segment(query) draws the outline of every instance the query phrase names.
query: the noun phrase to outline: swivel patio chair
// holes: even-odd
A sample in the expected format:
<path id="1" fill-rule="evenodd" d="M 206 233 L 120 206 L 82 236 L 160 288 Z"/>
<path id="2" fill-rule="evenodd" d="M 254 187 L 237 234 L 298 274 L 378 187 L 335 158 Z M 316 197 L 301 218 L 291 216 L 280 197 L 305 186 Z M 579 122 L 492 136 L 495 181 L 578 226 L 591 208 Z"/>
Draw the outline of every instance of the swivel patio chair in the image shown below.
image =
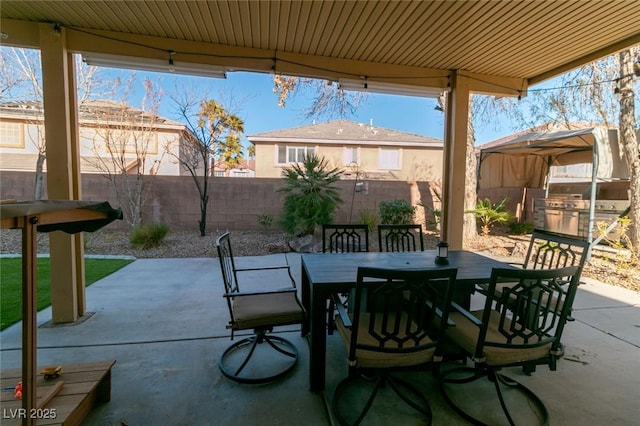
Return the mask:
<path id="1" fill-rule="evenodd" d="M 219 367 L 223 375 L 236 382 L 252 384 L 269 382 L 284 376 L 295 366 L 298 356 L 298 350 L 291 342 L 281 337 L 270 334 L 274 327 L 302 323 L 304 316 L 304 311 L 297 297 L 296 285 L 288 266 L 257 268 L 236 268 L 232 252 L 229 232 L 217 238 L 216 243 L 224 285 L 224 289 L 230 316 L 228 327 L 231 331 L 231 339 L 234 339 L 234 332 L 242 330 L 253 330 L 253 335 L 235 342 L 224 351 L 219 361 Z M 261 282 L 270 283 L 269 272 L 286 271 L 290 282 L 277 284 L 277 290 L 268 290 L 241 292 L 238 280 L 238 272 L 260 271 L 264 272 L 260 277 Z M 271 367 L 265 359 L 253 359 L 258 345 L 264 343 L 275 350 L 274 355 L 283 355 Z"/>
<path id="2" fill-rule="evenodd" d="M 549 418 L 548 411 L 542 401 L 533 391 L 499 371 L 506 367 L 536 365 L 548 365 L 550 370 L 555 371 L 557 361 L 562 355 L 561 337 L 577 290 L 579 266 L 557 269 L 532 270 L 494 269 L 488 286 L 486 302 L 483 309 L 469 312 L 454 303 L 449 318 L 456 325 L 446 329 L 447 341 L 455 345 L 474 362 L 474 367 L 466 366 L 451 369 L 440 376 L 439 384 L 443 395 L 448 404 L 463 417 L 475 424 L 496 423 L 496 419 L 487 420 L 485 415 L 497 412 L 487 407 L 486 402 L 478 403 L 477 399 L 471 403 L 460 398 L 460 387 L 485 377 L 493 384 L 502 412 L 511 425 L 515 424 L 513 415 L 509 410 L 507 402 L 523 398 L 528 403 L 519 405 L 518 418 L 523 419 L 527 414 L 521 406 L 533 407 L 534 414 L 542 424 L 548 424 Z M 508 288 L 504 288 L 500 297 L 502 303 L 495 304 L 497 284 L 504 279 L 515 284 Z M 486 390 L 475 387 L 474 394 L 487 395 Z"/>
<path id="3" fill-rule="evenodd" d="M 420 224 L 403 224 L 387 225 L 378 225 L 378 230 L 379 252 L 395 252 L 418 251 L 424 251 L 424 243 L 423 239 L 422 228 Z"/>
<path id="4" fill-rule="evenodd" d="M 338 384 L 333 397 L 332 412 L 341 424 L 359 424 L 364 421 L 381 389 L 392 389 L 400 399 L 416 410 L 421 419 L 431 423 L 432 414 L 428 399 L 414 385 L 396 375 L 398 371 L 424 370 L 428 367 L 435 371 L 441 359 L 440 343 L 446 324 L 457 270 L 453 268 L 441 270 L 395 270 L 359 267 L 357 274 L 353 313 L 348 313 L 338 302 L 337 328 L 348 350 L 348 376 Z M 393 423 L 403 423 L 398 411 L 394 411 Z M 358 390 L 364 385 L 372 389 L 363 396 Z M 409 410 L 414 416 L 416 411 Z"/>

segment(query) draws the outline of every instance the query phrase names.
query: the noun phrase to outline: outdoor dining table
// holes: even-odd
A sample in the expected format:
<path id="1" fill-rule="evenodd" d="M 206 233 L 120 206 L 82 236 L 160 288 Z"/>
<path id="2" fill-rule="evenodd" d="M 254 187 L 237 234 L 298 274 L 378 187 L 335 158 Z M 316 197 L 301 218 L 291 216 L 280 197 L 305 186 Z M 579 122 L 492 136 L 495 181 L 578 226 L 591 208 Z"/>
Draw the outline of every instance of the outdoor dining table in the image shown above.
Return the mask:
<path id="1" fill-rule="evenodd" d="M 469 251 L 449 251 L 449 265 L 439 265 L 435 264 L 436 250 L 418 252 L 404 252 L 386 253 L 378 252 L 356 253 L 328 253 L 306 254 L 301 256 L 302 275 L 301 282 L 302 303 L 308 314 L 302 326 L 302 334 L 308 337 L 310 358 L 309 367 L 310 391 L 323 391 L 325 386 L 327 307 L 326 303 L 331 294 L 347 291 L 355 286 L 358 267 L 374 267 L 398 269 L 430 269 L 457 268 L 458 272 L 454 291 L 454 300 L 468 308 L 470 298 L 476 284 L 489 282 L 492 269 L 497 267 L 512 268 L 509 264 Z"/>

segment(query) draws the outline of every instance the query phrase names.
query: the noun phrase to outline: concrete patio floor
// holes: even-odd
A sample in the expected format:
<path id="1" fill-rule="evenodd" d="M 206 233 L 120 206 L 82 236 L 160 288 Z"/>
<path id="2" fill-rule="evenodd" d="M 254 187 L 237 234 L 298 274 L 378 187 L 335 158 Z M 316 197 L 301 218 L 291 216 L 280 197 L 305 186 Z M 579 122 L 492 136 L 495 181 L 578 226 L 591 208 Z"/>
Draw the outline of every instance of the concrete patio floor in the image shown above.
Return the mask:
<path id="1" fill-rule="evenodd" d="M 218 357 L 229 344 L 228 315 L 222 292 L 223 287 L 217 259 L 140 259 L 89 287 L 87 291 L 87 311 L 93 313 L 86 321 L 74 325 L 50 326 L 51 312 L 48 308 L 38 313 L 38 365 L 53 365 L 117 359 L 112 372 L 112 397 L 110 402 L 97 406 L 83 423 L 87 425 L 324 425 L 331 423 L 321 394 L 308 391 L 308 345 L 296 326 L 283 333 L 298 347 L 301 359 L 291 375 L 278 382 L 260 386 L 240 385 L 223 378 L 217 367 Z M 555 373 L 542 366 L 532 376 L 526 376 L 518 369 L 509 369 L 507 374 L 525 384 L 540 396 L 549 409 L 552 425 L 612 424 L 636 425 L 640 419 L 640 294 L 587 279 L 576 297 L 574 320 L 568 324 L 564 337 L 566 352 Z M 430 398 L 434 425 L 467 425 L 445 404 L 432 377 L 426 373 L 410 377 Z M 21 367 L 21 325 L 17 324 L 0 333 L 0 365 L 1 369 Z M 337 334 L 328 337 L 327 399 L 339 380 L 346 375 L 345 352 Z M 238 267 L 290 264 L 298 285 L 301 277 L 299 254 L 236 258 Z M 388 407 L 393 417 L 375 416 L 365 424 L 413 424 L 411 418 L 402 418 L 400 404 Z M 255 274 L 240 282 L 250 289 L 261 281 Z M 498 405 L 487 407 L 487 413 L 500 410 Z"/>

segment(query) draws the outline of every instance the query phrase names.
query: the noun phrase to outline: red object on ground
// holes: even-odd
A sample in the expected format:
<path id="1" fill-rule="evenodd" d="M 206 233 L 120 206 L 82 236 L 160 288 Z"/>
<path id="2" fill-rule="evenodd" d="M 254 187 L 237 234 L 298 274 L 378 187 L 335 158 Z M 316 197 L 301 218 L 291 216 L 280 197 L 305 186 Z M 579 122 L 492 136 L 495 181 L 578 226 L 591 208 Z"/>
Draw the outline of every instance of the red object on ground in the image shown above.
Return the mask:
<path id="1" fill-rule="evenodd" d="M 23 391 L 22 393 L 23 388 L 22 381 L 19 381 L 16 386 L 14 390 L 14 397 L 17 399 L 21 399 Z"/>

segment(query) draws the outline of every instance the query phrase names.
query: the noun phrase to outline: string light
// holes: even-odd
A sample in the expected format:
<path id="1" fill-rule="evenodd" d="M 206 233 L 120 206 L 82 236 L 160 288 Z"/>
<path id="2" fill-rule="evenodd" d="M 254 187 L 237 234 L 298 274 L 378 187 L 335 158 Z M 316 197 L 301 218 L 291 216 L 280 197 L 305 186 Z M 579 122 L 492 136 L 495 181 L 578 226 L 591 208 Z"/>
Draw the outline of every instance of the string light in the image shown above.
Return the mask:
<path id="1" fill-rule="evenodd" d="M 223 55 L 207 53 L 193 52 L 183 52 L 169 51 L 169 60 L 170 72 L 173 65 L 173 60 L 172 55 L 179 53 L 184 53 L 189 55 L 222 58 L 249 59 L 268 59 L 261 57 L 234 55 Z M 618 79 L 607 80 L 596 82 L 547 88 L 532 89 L 528 89 L 527 92 L 537 92 L 578 88 L 617 82 L 619 78 Z M 125 41 L 118 38 L 95 33 L 75 27 L 69 27 L 75 31 L 110 40 L 114 40 L 120 42 L 124 42 L 129 44 L 156 50 L 161 50 L 160 48 L 142 43 L 130 41 Z M 356 75 L 337 70 L 319 67 L 293 61 L 282 59 L 276 57 L 270 59 L 273 60 L 272 71 L 276 71 L 276 65 L 278 61 L 295 65 L 299 65 L 318 70 L 330 72 L 339 72 L 346 75 L 351 75 L 355 77 Z M 444 76 L 422 76 L 418 77 L 388 76 L 378 75 L 374 78 L 395 79 L 401 80 L 406 78 L 417 79 L 438 79 Z M 620 78 L 635 76 L 640 77 L 640 62 L 635 62 L 633 73 Z M 480 82 L 492 84 L 505 89 L 513 89 L 508 87 L 497 85 L 493 82 L 486 81 L 475 77 L 468 77 Z M 447 89 L 451 88 L 450 76 L 447 76 Z M 522 91 L 518 91 L 518 99 L 522 98 Z M 369 88 L 365 77 L 364 88 Z M 58 32 L 62 24 L 56 24 Z"/>
<path id="2" fill-rule="evenodd" d="M 169 65 L 169 69 L 168 69 L 171 73 L 175 72 L 175 68 L 174 63 L 173 56 L 177 52 L 173 51 L 169 51 L 169 61 L 168 59 Z"/>

